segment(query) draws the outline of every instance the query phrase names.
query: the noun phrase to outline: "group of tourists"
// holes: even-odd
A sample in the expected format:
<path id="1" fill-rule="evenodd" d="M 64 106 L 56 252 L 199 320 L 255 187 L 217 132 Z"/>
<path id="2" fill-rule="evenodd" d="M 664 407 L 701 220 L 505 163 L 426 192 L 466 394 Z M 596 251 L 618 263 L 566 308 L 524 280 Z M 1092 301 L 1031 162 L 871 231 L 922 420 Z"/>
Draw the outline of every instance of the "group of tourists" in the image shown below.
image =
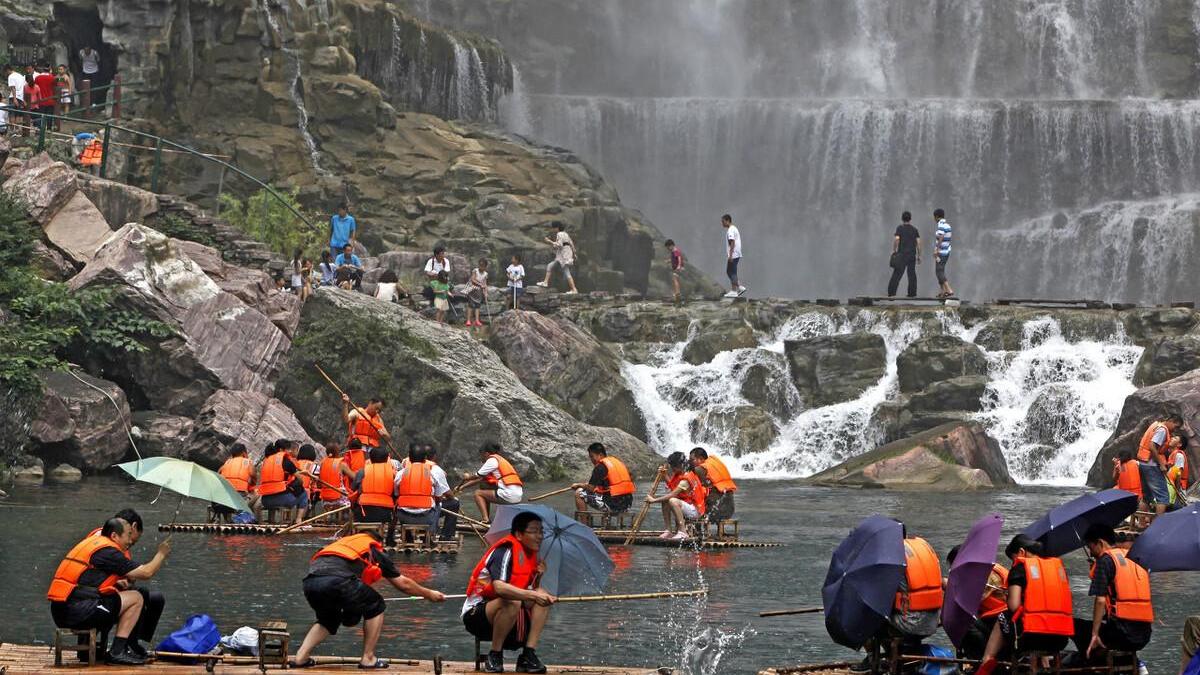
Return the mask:
<path id="1" fill-rule="evenodd" d="M 1136 453 L 1126 450 L 1120 451 L 1113 461 L 1113 480 L 1117 488 L 1133 493 L 1139 497 L 1139 511 L 1157 515 L 1183 507 L 1186 503 L 1185 494 L 1190 485 L 1189 438 L 1196 437 L 1190 426 L 1177 414 L 1150 423 L 1139 441 Z M 1134 525 L 1143 528 L 1149 524 L 1149 517 L 1137 517 Z"/>
<path id="2" fill-rule="evenodd" d="M 888 285 L 887 294 L 889 298 L 896 296 L 902 275 L 907 275 L 907 298 L 917 297 L 917 280 L 916 267 L 922 263 L 922 241 L 919 231 L 912 223 L 912 214 L 908 211 L 904 211 L 901 217 L 901 223 L 896 229 L 892 238 L 890 262 L 892 273 Z M 953 297 L 955 293 L 949 282 L 946 270 L 952 251 L 953 228 L 947 220 L 943 209 L 939 208 L 933 211 L 935 230 L 933 250 L 935 273 L 939 288 L 937 298 L 941 299 Z"/>

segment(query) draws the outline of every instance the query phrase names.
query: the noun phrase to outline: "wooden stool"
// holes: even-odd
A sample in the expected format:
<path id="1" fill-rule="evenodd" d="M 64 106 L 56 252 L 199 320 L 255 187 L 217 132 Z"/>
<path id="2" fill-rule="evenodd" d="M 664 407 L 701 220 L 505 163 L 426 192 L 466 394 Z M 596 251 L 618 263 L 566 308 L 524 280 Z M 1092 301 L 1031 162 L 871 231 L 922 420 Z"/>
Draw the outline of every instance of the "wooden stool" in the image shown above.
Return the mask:
<path id="1" fill-rule="evenodd" d="M 54 663 L 57 668 L 63 666 L 62 655 L 64 648 L 64 638 L 72 638 L 85 637 L 87 641 L 88 667 L 96 666 L 97 646 L 97 629 L 69 629 L 57 628 L 55 632 L 54 647 Z M 72 650 L 82 654 L 82 646 L 76 642 Z"/>
<path id="2" fill-rule="evenodd" d="M 738 519 L 725 519 L 716 522 L 717 531 L 716 535 L 718 540 L 725 541 L 737 541 L 739 536 Z"/>
<path id="3" fill-rule="evenodd" d="M 899 670 L 899 659 L 903 642 L 902 638 L 892 637 L 882 643 L 876 639 L 872 639 L 868 644 L 868 657 L 872 675 L 878 675 L 884 671 L 885 661 L 887 665 L 886 672 L 896 675 Z"/>
<path id="4" fill-rule="evenodd" d="M 276 519 L 278 515 L 282 515 L 284 523 L 291 523 L 295 517 L 295 509 L 292 507 L 279 507 L 275 508 L 267 508 L 267 524 L 279 524 Z"/>
<path id="5" fill-rule="evenodd" d="M 1127 673 L 1130 675 L 1137 675 L 1139 669 L 1137 652 L 1131 652 L 1108 650 L 1106 653 L 1106 663 L 1107 671 L 1110 675 L 1114 675 L 1120 673 Z"/>
<path id="6" fill-rule="evenodd" d="M 353 522 L 350 529 L 355 533 L 368 532 L 374 532 L 378 534 L 382 537 L 386 534 L 387 523 L 375 523 Z"/>
<path id="7" fill-rule="evenodd" d="M 475 671 L 482 671 L 486 660 L 486 655 L 481 650 L 482 643 L 479 638 L 475 638 L 474 643 L 474 667 Z"/>
<path id="8" fill-rule="evenodd" d="M 598 513 L 600 521 L 599 528 L 603 530 L 608 530 L 612 529 L 612 514 L 605 512 Z"/>
<path id="9" fill-rule="evenodd" d="M 596 514 L 590 511 L 585 510 L 583 511 L 575 511 L 574 518 L 576 521 L 593 528 L 596 526 L 595 519 Z"/>
<path id="10" fill-rule="evenodd" d="M 1022 672 L 1026 672 L 1030 675 L 1036 675 L 1041 672 L 1049 672 L 1057 674 L 1061 671 L 1061 655 L 1057 652 L 1053 653 L 1047 652 L 1030 651 L 1028 652 L 1021 652 L 1014 655 L 1013 660 L 1014 664 L 1012 670 L 1013 675 L 1021 675 Z M 1041 666 L 1042 658 L 1049 658 L 1052 664 L 1049 671 L 1043 671 Z M 1021 656 L 1028 657 L 1028 663 L 1023 665 L 1020 661 Z"/>
<path id="11" fill-rule="evenodd" d="M 406 524 L 401 525 L 400 540 L 403 543 L 422 543 L 428 546 L 432 544 L 432 533 L 430 529 L 427 525 L 421 525 Z"/>
<path id="12" fill-rule="evenodd" d="M 617 528 L 615 529 L 627 530 L 632 528 L 633 521 L 637 515 L 628 510 L 619 512 L 615 515 L 617 519 Z"/>
<path id="13" fill-rule="evenodd" d="M 265 672 L 268 664 L 278 665 L 286 669 L 288 665 L 290 635 L 287 630 L 287 622 L 280 620 L 271 620 L 258 625 L 258 657 L 260 670 Z"/>

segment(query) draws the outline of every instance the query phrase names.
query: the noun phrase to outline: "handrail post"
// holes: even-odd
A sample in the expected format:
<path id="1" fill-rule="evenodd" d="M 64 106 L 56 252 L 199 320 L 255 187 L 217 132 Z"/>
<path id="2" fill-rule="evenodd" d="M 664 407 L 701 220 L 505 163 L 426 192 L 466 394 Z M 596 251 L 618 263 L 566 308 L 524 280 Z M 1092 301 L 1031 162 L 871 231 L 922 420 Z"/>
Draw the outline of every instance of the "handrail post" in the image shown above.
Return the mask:
<path id="1" fill-rule="evenodd" d="M 155 159 L 151 179 L 151 192 L 158 194 L 159 177 L 162 163 L 162 136 L 156 137 L 155 152 Z"/>
<path id="2" fill-rule="evenodd" d="M 120 119 L 122 90 L 121 85 L 121 76 L 119 73 L 114 75 L 113 86 L 113 94 L 112 119 Z"/>
<path id="3" fill-rule="evenodd" d="M 34 113 L 38 116 L 38 133 L 37 152 L 40 153 L 45 150 L 46 132 L 46 128 L 48 121 L 42 113 L 38 112 Z"/>
<path id="4" fill-rule="evenodd" d="M 81 98 L 79 102 L 82 107 L 85 116 L 89 119 L 93 118 L 92 109 L 92 102 L 91 79 L 82 79 L 78 91 Z"/>
<path id="5" fill-rule="evenodd" d="M 102 146 L 102 154 L 99 172 L 99 177 L 103 179 L 107 177 L 107 167 L 109 159 L 109 154 L 111 131 L 111 124 L 105 124 L 104 134 L 104 138 Z"/>

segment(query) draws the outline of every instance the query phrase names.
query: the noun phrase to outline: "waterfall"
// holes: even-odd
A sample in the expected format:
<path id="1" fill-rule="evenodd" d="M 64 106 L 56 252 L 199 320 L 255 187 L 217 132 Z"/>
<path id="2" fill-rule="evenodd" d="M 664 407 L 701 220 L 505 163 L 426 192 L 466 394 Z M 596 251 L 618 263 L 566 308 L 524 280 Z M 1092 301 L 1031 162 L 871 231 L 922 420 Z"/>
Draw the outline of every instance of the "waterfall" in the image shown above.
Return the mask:
<path id="1" fill-rule="evenodd" d="M 512 89 L 502 97 L 499 113 L 500 119 L 506 128 L 517 134 L 528 136 L 534 133 L 531 104 L 521 70 L 514 64 L 512 68 Z"/>
<path id="2" fill-rule="evenodd" d="M 287 61 L 286 77 L 288 82 L 288 91 L 297 113 L 298 128 L 309 152 L 311 163 L 316 174 L 321 177 L 329 174 L 321 165 L 319 147 L 309 128 L 309 114 L 304 98 L 303 85 L 302 56 L 294 46 L 290 46 L 292 41 L 287 36 L 271 10 L 271 0 L 263 0 L 261 7 L 271 31 Z M 288 0 L 281 2 L 285 20 L 291 27 Z"/>

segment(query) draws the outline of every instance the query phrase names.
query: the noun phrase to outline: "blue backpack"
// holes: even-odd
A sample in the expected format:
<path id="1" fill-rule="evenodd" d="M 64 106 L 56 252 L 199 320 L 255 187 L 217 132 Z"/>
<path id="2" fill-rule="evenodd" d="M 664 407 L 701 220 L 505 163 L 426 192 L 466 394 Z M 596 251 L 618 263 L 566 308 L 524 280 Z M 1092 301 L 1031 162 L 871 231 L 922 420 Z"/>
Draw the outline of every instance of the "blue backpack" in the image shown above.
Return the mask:
<path id="1" fill-rule="evenodd" d="M 220 642 L 220 635 L 214 621 L 207 614 L 198 614 L 190 617 L 186 620 L 183 627 L 173 632 L 157 646 L 156 651 L 184 653 L 189 654 L 206 654 L 215 648 Z"/>
<path id="2" fill-rule="evenodd" d="M 949 675 L 958 671 L 956 664 L 951 664 L 931 662 L 924 662 L 919 669 L 920 675 Z M 952 659 L 956 656 L 953 651 L 947 648 L 930 644 L 922 644 L 917 654 L 925 656 L 947 659 Z"/>
<path id="3" fill-rule="evenodd" d="M 232 522 L 236 524 L 253 524 L 258 523 L 252 513 L 247 511 L 240 511 L 232 517 Z"/>

